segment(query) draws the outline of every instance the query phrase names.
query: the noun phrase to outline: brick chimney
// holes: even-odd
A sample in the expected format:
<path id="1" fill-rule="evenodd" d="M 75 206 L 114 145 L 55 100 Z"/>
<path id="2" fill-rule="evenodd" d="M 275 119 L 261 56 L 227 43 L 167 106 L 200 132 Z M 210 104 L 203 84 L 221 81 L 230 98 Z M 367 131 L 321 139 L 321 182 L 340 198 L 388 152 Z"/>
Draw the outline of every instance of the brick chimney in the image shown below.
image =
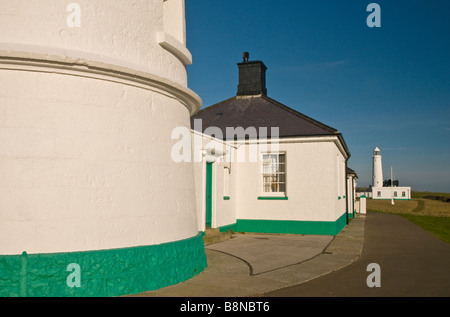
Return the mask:
<path id="1" fill-rule="evenodd" d="M 244 51 L 243 56 L 243 63 L 238 63 L 239 71 L 239 82 L 237 96 L 267 95 L 266 82 L 266 72 L 267 68 L 263 62 L 259 61 L 249 61 L 249 53 Z"/>

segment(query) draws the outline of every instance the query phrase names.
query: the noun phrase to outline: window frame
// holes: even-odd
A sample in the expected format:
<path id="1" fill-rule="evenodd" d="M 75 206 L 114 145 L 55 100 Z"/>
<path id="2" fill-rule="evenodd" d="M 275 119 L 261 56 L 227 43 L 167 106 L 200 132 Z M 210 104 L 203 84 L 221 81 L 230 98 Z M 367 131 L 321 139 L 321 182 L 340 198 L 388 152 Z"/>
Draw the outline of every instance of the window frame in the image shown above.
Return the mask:
<path id="1" fill-rule="evenodd" d="M 283 198 L 287 197 L 287 155 L 285 151 L 270 152 L 269 151 L 265 152 L 260 152 L 260 160 L 259 165 L 260 163 L 259 174 L 259 187 L 260 197 L 265 198 L 271 197 L 276 198 Z M 280 163 L 279 157 L 284 155 L 284 172 L 277 172 L 276 175 L 284 175 L 284 182 L 275 182 L 279 185 L 284 183 L 284 191 L 272 192 L 266 192 L 264 186 L 265 188 L 264 175 L 264 155 L 278 155 L 277 163 L 279 167 Z M 274 175 L 273 173 L 268 175 Z"/>

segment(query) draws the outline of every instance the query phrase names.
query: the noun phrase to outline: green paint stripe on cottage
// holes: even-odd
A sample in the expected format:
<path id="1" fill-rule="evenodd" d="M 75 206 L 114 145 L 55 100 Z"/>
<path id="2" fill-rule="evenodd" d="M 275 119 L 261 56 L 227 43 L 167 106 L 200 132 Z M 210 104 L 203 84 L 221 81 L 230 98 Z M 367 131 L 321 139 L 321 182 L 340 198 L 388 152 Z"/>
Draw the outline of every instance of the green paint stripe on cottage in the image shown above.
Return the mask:
<path id="1" fill-rule="evenodd" d="M 400 198 L 394 197 L 394 200 L 400 200 L 409 201 L 412 199 L 406 198 Z M 392 200 L 392 198 L 373 198 L 373 200 Z"/>
<path id="2" fill-rule="evenodd" d="M 233 224 L 232 224 L 224 226 L 218 228 L 220 232 L 231 232 L 229 231 L 237 232 L 237 224 L 235 223 Z"/>
<path id="3" fill-rule="evenodd" d="M 0 297 L 17 297 L 21 296 L 36 297 L 94 297 L 117 296 L 139 293 L 158 289 L 185 281 L 200 273 L 206 268 L 207 264 L 202 234 L 185 240 L 157 245 L 119 249 L 66 253 L 0 256 Z M 80 287 L 69 287 L 67 281 L 73 277 L 73 270 L 66 270 L 71 263 L 79 265 L 80 273 L 79 277 Z"/>
<path id="4" fill-rule="evenodd" d="M 288 200 L 288 197 L 282 196 L 284 197 L 273 197 L 262 196 L 258 197 L 258 200 Z"/>
<path id="5" fill-rule="evenodd" d="M 232 230 L 236 232 L 268 233 L 289 234 L 301 234 L 324 235 L 337 235 L 345 226 L 347 221 L 345 212 L 340 218 L 335 221 L 326 222 L 324 221 L 294 221 L 272 220 L 260 220 L 238 219 L 235 224 L 230 225 L 219 228 L 221 232 L 229 231 Z"/>

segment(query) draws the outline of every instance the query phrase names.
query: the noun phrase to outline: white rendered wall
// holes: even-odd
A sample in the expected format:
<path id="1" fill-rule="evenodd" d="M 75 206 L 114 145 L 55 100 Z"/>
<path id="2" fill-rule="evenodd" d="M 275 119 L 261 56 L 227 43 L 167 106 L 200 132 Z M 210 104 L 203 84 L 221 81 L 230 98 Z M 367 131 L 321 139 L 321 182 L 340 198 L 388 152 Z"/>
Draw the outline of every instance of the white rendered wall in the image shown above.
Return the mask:
<path id="1" fill-rule="evenodd" d="M 353 176 L 349 176 L 347 179 L 347 206 L 349 213 L 350 213 L 354 212 L 355 208 L 355 189 L 356 185 L 355 183 L 355 179 Z"/>
<path id="2" fill-rule="evenodd" d="M 186 41 L 185 18 L 184 19 L 185 11 L 185 5 L 184 0 L 164 0 L 164 27 L 165 31 L 171 35 L 181 43 L 185 45 Z"/>
<path id="3" fill-rule="evenodd" d="M 345 159 L 333 141 L 325 142 L 309 142 L 304 140 L 293 143 L 279 143 L 279 152 L 286 152 L 287 188 L 287 194 L 288 200 L 258 200 L 258 196 L 263 196 L 261 180 L 261 161 L 254 163 L 250 162 L 235 164 L 237 172 L 236 179 L 237 219 L 269 220 L 326 221 L 336 221 L 346 211 L 345 199 L 341 198 L 345 195 Z"/>
<path id="4" fill-rule="evenodd" d="M 0 10 L 0 49 L 8 44 L 28 46 L 22 49 L 45 54 L 56 54 L 61 49 L 68 54 L 74 55 L 82 60 L 91 58 L 109 63 L 125 65 L 146 72 L 163 77 L 186 86 L 187 79 L 185 66 L 173 54 L 169 54 L 157 41 L 158 34 L 167 31 L 185 46 L 185 42 L 179 34 L 184 34 L 184 0 L 169 0 L 165 2 L 172 4 L 169 13 L 164 16 L 164 5 L 162 0 L 82 0 L 72 1 L 50 0 L 16 0 L 12 1 L 1 1 Z M 68 28 L 67 19 L 71 12 L 67 12 L 67 7 L 70 2 L 75 2 L 81 6 L 81 22 L 80 27 Z M 165 25 L 170 29 L 165 31 Z"/>
<path id="5" fill-rule="evenodd" d="M 404 200 L 410 200 L 411 198 L 411 187 L 372 187 L 372 198 L 375 199 L 392 199 L 393 196 L 395 198 L 393 199 Z M 405 193 L 405 197 L 402 196 L 403 191 Z M 397 192 L 397 197 L 394 196 L 395 192 Z"/>
<path id="6" fill-rule="evenodd" d="M 210 137 L 193 132 L 192 139 L 198 137 L 197 144 L 201 144 L 200 149 L 203 154 L 200 162 L 195 163 L 195 171 L 198 225 L 200 232 L 205 230 L 205 214 L 206 162 L 213 162 L 212 209 L 212 228 L 221 227 L 234 224 L 237 219 L 262 220 L 326 221 L 334 222 L 346 212 L 345 187 L 346 183 L 345 170 L 345 157 L 336 145 L 336 139 L 298 139 L 279 144 L 273 151 L 286 153 L 287 171 L 287 194 L 288 200 L 257 200 L 262 195 L 261 158 L 260 153 L 272 150 L 270 145 L 253 145 L 239 143 L 234 146 L 229 146 L 218 140 L 212 142 Z M 224 190 L 224 168 L 231 169 L 229 176 L 229 190 Z M 215 156 L 204 150 L 212 144 L 220 153 Z M 229 196 L 229 200 L 222 199 L 225 194 Z M 254 157 L 249 152 L 256 153 Z M 225 156 L 219 154 L 227 152 Z"/>
<path id="7" fill-rule="evenodd" d="M 0 36 L 0 254 L 45 253 L 108 249 L 157 244 L 185 239 L 196 235 L 198 231 L 193 168 L 192 163 L 174 163 L 171 157 L 171 149 L 175 142 L 170 138 L 174 127 L 189 127 L 190 115 L 200 107 L 200 98 L 186 88 L 186 71 L 184 62 L 159 45 L 156 34 L 163 31 L 163 2 L 158 0 L 112 0 L 78 1 L 82 9 L 81 28 L 70 28 L 66 24 L 66 3 L 56 0 L 24 1 L 1 1 Z M 26 56 L 25 62 L 20 56 Z"/>

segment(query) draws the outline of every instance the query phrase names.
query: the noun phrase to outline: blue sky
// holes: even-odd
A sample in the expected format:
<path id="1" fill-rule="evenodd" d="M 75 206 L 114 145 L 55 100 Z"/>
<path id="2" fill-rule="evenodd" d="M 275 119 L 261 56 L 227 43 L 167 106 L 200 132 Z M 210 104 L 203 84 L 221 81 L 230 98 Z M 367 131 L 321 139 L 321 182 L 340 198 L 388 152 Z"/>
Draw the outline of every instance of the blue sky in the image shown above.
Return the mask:
<path id="1" fill-rule="evenodd" d="M 450 4 L 449 0 L 415 1 L 396 0 L 382 1 L 348 0 L 343 1 L 327 0 L 304 1 L 300 0 L 186 0 L 187 45 L 193 56 L 193 65 L 188 66 L 189 87 L 201 96 L 205 107 L 236 95 L 238 80 L 238 69 L 236 64 L 242 61 L 242 52 L 250 51 L 250 60 L 262 60 L 268 68 L 267 75 L 268 96 L 296 110 L 337 129 L 343 134 L 352 155 L 348 163 L 359 175 L 358 185 L 363 186 L 371 184 L 372 150 L 378 146 L 383 157 L 384 179 L 390 178 L 390 167 L 393 166 L 394 178 L 400 180 L 400 185 L 410 185 L 415 190 L 450 192 L 450 22 L 449 18 Z M 370 14 L 366 9 L 370 2 L 379 3 L 381 10 L 381 28 L 369 28 L 365 21 Z"/>

